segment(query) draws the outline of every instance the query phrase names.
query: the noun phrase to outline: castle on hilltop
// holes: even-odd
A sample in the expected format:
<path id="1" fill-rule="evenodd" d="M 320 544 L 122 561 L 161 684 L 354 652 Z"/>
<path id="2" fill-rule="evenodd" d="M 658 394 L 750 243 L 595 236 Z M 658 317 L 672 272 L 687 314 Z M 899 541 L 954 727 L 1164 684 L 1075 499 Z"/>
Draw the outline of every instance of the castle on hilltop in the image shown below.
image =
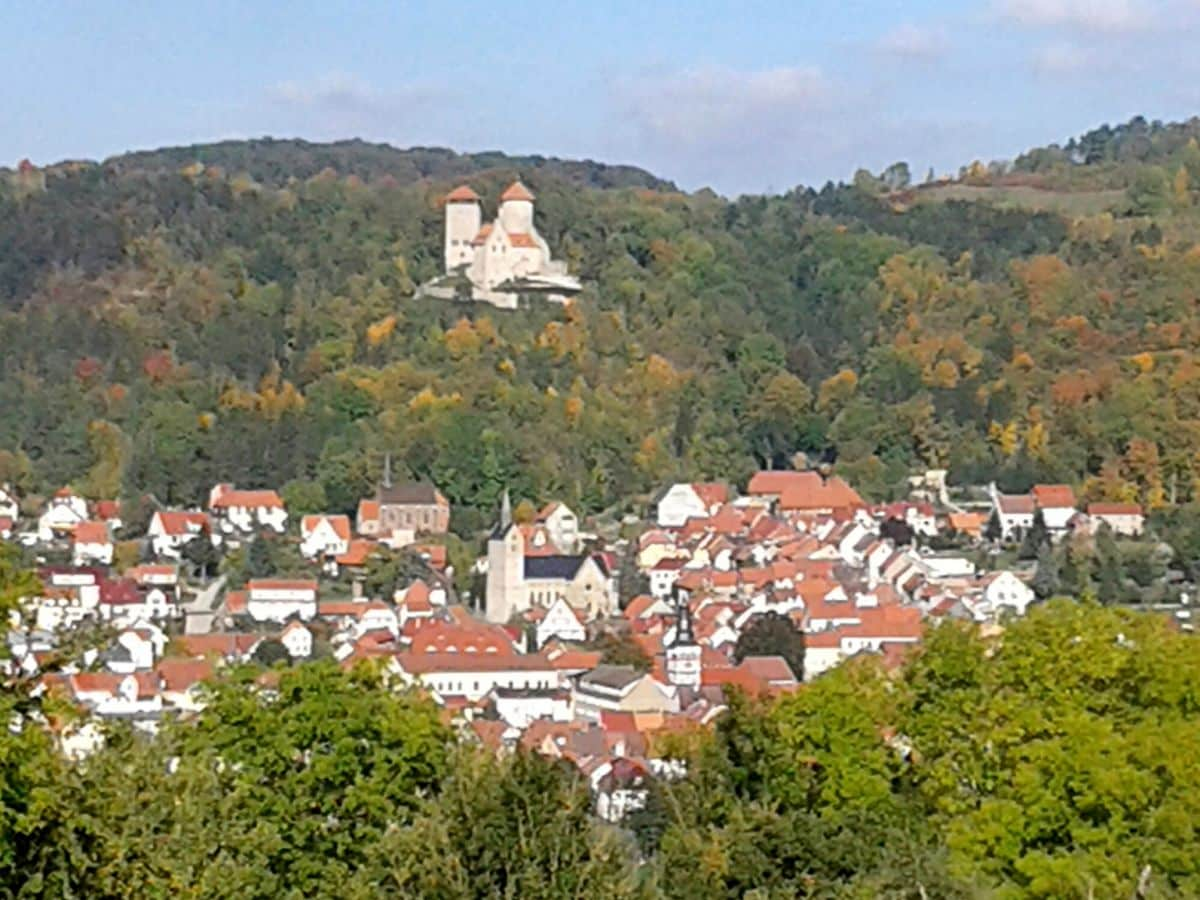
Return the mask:
<path id="1" fill-rule="evenodd" d="M 497 217 L 491 222 L 482 222 L 481 197 L 465 184 L 450 192 L 445 199 L 444 275 L 422 288 L 422 294 L 447 299 L 465 299 L 468 287 L 471 300 L 483 301 L 502 308 L 516 308 L 521 295 L 537 294 L 561 303 L 581 289 L 580 281 L 568 274 L 566 263 L 552 259 L 549 247 L 534 225 L 534 196 L 519 180 L 502 192 Z"/>

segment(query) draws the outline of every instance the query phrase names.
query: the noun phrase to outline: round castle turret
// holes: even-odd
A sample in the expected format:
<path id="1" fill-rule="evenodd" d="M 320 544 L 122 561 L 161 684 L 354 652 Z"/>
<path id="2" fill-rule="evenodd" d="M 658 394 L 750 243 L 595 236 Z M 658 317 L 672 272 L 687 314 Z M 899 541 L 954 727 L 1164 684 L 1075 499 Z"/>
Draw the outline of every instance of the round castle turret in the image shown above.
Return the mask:
<path id="1" fill-rule="evenodd" d="M 520 181 L 516 181 L 503 192 L 500 198 L 499 219 L 502 227 L 508 234 L 527 234 L 533 231 L 533 206 L 534 196 Z"/>
<path id="2" fill-rule="evenodd" d="M 445 243 L 444 247 L 445 269 L 448 274 L 463 265 L 470 265 L 473 259 L 472 241 L 480 231 L 482 220 L 481 215 L 480 198 L 469 186 L 462 185 L 448 194 L 445 199 Z"/>

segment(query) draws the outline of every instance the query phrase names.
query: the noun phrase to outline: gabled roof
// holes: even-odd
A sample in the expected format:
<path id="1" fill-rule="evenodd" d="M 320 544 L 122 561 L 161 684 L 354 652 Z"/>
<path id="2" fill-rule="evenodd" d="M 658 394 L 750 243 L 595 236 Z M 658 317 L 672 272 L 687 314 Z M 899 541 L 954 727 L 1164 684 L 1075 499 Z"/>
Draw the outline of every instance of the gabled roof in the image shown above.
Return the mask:
<path id="1" fill-rule="evenodd" d="M 303 517 L 301 527 L 302 534 L 309 535 L 320 525 L 322 521 L 327 522 L 339 539 L 348 541 L 350 537 L 350 524 L 347 515 L 335 514 L 333 515 L 307 515 Z"/>
<path id="2" fill-rule="evenodd" d="M 1140 504 L 1134 503 L 1104 502 L 1088 504 L 1087 511 L 1088 516 L 1139 516 L 1143 514 L 1143 510 Z"/>
<path id="3" fill-rule="evenodd" d="M 158 510 L 154 514 L 158 519 L 165 534 L 171 536 L 181 536 L 210 531 L 211 527 L 208 516 L 205 512 L 193 511 Z"/>
<path id="4" fill-rule="evenodd" d="M 584 556 L 564 555 L 550 555 L 537 557 L 525 557 L 524 562 L 524 579 L 529 580 L 543 580 L 556 579 L 569 581 L 574 579 L 588 557 Z"/>
<path id="5" fill-rule="evenodd" d="M 471 242 L 473 246 L 479 246 L 485 244 L 493 229 L 492 223 L 486 223 L 481 226 L 479 231 L 472 240 Z"/>
<path id="6" fill-rule="evenodd" d="M 518 201 L 525 201 L 532 202 L 535 198 L 533 194 L 519 180 L 513 182 L 500 196 L 501 202 Z"/>
<path id="7" fill-rule="evenodd" d="M 620 691 L 624 691 L 643 678 L 643 674 L 631 666 L 611 665 L 600 665 L 580 677 L 580 685 L 598 686 Z"/>
<path id="8" fill-rule="evenodd" d="M 512 246 L 518 248 L 525 248 L 532 249 L 538 246 L 532 235 L 525 233 L 508 233 L 507 238 Z"/>
<path id="9" fill-rule="evenodd" d="M 1032 515 L 1035 511 L 1035 501 L 1033 495 L 1015 495 L 997 494 L 996 501 L 1000 513 L 1011 515 Z"/>
<path id="10" fill-rule="evenodd" d="M 78 524 L 74 531 L 73 539 L 75 544 L 106 544 L 111 543 L 107 523 L 99 521 L 86 521 Z"/>
<path id="11" fill-rule="evenodd" d="M 213 673 L 213 666 L 208 659 L 165 658 L 160 661 L 156 667 L 156 671 L 162 682 L 163 689 L 172 692 L 179 692 L 187 690 L 195 684 L 211 677 Z"/>
<path id="12" fill-rule="evenodd" d="M 434 485 L 426 482 L 407 482 L 390 486 L 381 486 L 377 492 L 377 499 L 381 505 L 445 505 L 446 501 Z"/>
<path id="13" fill-rule="evenodd" d="M 1038 484 L 1033 486 L 1031 492 L 1034 500 L 1038 506 L 1044 509 L 1053 508 L 1075 508 L 1076 500 L 1073 490 L 1067 485 L 1061 484 Z"/>
<path id="14" fill-rule="evenodd" d="M 457 187 L 445 196 L 445 201 L 449 203 L 464 202 L 480 202 L 480 196 L 468 186 L 464 184 Z"/>
<path id="15" fill-rule="evenodd" d="M 787 488 L 794 486 L 819 484 L 821 480 L 819 474 L 815 472 L 802 472 L 791 470 L 768 470 L 755 473 L 750 480 L 747 490 L 750 495 L 782 495 Z"/>
<path id="16" fill-rule="evenodd" d="M 211 504 L 213 509 L 244 508 L 250 509 L 269 508 L 283 508 L 283 501 L 276 491 L 267 489 L 249 490 L 243 490 L 232 488 L 221 492 Z"/>

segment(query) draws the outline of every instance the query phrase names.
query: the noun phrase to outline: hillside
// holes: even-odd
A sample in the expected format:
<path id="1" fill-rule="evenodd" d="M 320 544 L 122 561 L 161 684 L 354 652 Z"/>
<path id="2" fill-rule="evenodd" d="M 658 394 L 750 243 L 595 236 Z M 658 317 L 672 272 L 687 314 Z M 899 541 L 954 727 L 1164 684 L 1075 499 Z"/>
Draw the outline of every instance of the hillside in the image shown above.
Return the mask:
<path id="1" fill-rule="evenodd" d="M 94 496 L 152 491 L 162 502 L 195 503 L 216 479 L 318 488 L 332 508 L 349 509 L 377 475 L 386 451 L 404 473 L 434 479 L 457 506 L 456 528 L 467 533 L 487 522 L 504 487 L 533 500 L 559 496 L 589 512 L 636 500 L 674 476 L 738 479 L 759 465 L 785 465 L 797 449 L 828 462 L 876 498 L 897 492 L 912 469 L 945 465 L 956 482 L 997 481 L 1014 490 L 1037 480 L 1067 481 L 1093 499 L 1137 497 L 1155 507 L 1200 500 L 1200 339 L 1194 286 L 1200 270 L 1200 153 L 1187 125 L 1146 128 L 1149 151 L 1127 152 L 1124 136 L 1091 153 L 1038 151 L 1002 168 L 971 167 L 951 186 L 895 190 L 880 178 L 731 202 L 706 192 L 688 195 L 640 170 L 563 161 L 390 148 L 356 142 L 252 141 L 132 154 L 103 162 L 4 172 L 0 184 L 0 477 L 37 494 L 71 481 Z M 577 304 L 507 313 L 412 299 L 412 289 L 441 268 L 441 195 L 462 178 L 491 201 L 515 174 L 535 190 L 540 230 L 588 286 Z M 1107 192 L 1100 206 L 1014 203 L 992 197 L 1015 177 L 1048 193 Z"/>

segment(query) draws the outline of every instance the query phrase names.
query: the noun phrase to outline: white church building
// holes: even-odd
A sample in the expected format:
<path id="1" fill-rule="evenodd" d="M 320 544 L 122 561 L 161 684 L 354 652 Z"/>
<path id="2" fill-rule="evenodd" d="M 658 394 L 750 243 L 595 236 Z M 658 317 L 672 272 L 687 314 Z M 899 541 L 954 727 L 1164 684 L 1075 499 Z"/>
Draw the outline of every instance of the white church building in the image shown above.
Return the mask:
<path id="1" fill-rule="evenodd" d="M 538 232 L 534 223 L 534 195 L 518 180 L 501 194 L 497 218 L 484 223 L 481 199 L 470 187 L 463 185 L 450 192 L 445 199 L 444 277 L 425 287 L 423 293 L 452 300 L 458 294 L 448 279 L 458 275 L 466 276 L 471 286 L 471 299 L 487 302 L 502 308 L 516 308 L 520 294 L 540 294 L 553 301 L 562 302 L 582 288 L 579 281 L 568 273 L 566 263 L 552 259 L 548 244 Z"/>

